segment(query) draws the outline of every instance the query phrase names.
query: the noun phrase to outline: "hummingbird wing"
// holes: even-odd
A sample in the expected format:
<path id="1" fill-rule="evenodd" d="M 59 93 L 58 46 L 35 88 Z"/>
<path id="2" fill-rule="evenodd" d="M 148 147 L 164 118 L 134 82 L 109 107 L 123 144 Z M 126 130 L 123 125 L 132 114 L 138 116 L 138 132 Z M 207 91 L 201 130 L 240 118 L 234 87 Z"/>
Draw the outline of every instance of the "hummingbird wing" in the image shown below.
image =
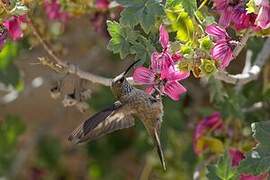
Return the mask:
<path id="1" fill-rule="evenodd" d="M 123 105 L 121 102 L 117 101 L 111 106 L 95 114 L 85 121 L 77 128 L 75 129 L 68 139 L 73 142 L 76 143 L 81 143 L 88 140 L 93 140 L 98 138 L 102 136 L 117 130 L 128 128 L 134 125 L 134 119 L 132 115 L 130 114 L 133 112 L 128 111 L 126 105 Z"/>

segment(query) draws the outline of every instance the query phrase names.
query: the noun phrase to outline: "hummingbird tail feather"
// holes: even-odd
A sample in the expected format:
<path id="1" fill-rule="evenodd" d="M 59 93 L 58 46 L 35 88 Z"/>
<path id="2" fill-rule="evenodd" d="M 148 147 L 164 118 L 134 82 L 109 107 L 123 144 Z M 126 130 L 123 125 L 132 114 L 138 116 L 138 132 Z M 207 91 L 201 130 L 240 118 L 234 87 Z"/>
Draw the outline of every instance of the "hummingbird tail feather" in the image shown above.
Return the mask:
<path id="1" fill-rule="evenodd" d="M 159 134 L 158 136 L 157 131 L 155 131 L 154 134 L 154 139 L 156 144 L 157 150 L 161 163 L 164 170 L 165 172 L 166 170 L 166 165 L 163 152 L 162 147 L 160 141 Z"/>

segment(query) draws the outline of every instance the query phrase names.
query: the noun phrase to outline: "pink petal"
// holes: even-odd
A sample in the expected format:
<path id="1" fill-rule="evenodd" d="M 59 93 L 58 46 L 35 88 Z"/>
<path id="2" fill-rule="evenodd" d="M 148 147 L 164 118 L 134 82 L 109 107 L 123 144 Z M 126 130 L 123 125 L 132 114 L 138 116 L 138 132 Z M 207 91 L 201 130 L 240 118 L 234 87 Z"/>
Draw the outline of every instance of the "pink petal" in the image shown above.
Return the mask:
<path id="1" fill-rule="evenodd" d="M 226 30 L 215 24 L 214 24 L 207 26 L 205 31 L 208 35 L 212 36 L 215 40 L 215 41 L 226 40 L 228 37 L 229 39 L 229 36 L 226 31 Z"/>
<path id="2" fill-rule="evenodd" d="M 257 175 L 257 176 L 246 174 L 241 174 L 240 179 L 241 180 L 267 180 L 269 176 L 269 173 L 263 173 L 265 174 Z"/>
<path id="3" fill-rule="evenodd" d="M 221 61 L 221 68 L 223 69 L 227 67 L 232 59 L 233 59 L 233 52 L 231 48 L 228 43 L 229 42 L 223 41 L 222 42 L 216 43 L 214 47 L 211 51 L 211 56 L 212 54 L 213 59 Z"/>
<path id="4" fill-rule="evenodd" d="M 214 2 L 213 6 L 218 10 L 220 10 L 226 8 L 228 5 L 227 0 L 213 0 L 213 4 Z"/>
<path id="5" fill-rule="evenodd" d="M 3 24 L 7 29 L 10 37 L 14 40 L 17 40 L 23 37 L 23 33 L 20 26 L 22 22 L 20 21 L 19 17 L 15 16 L 14 16 L 9 20 L 5 21 Z"/>
<path id="6" fill-rule="evenodd" d="M 186 92 L 187 91 L 181 84 L 176 81 L 169 81 L 165 84 L 164 89 L 164 93 L 168 95 L 169 97 L 175 101 L 178 101 L 181 95 L 182 94 Z"/>
<path id="7" fill-rule="evenodd" d="M 163 48 L 164 49 L 166 49 L 168 47 L 169 39 L 169 35 L 164 26 L 162 25 L 160 25 L 159 32 L 160 30 L 160 34 L 159 41 Z"/>
<path id="8" fill-rule="evenodd" d="M 241 160 L 243 160 L 245 158 L 244 154 L 240 151 L 234 148 L 230 148 L 229 150 L 229 154 L 231 158 L 231 161 L 232 167 L 235 167 L 239 165 Z"/>
<path id="9" fill-rule="evenodd" d="M 171 66 L 167 69 L 163 69 L 165 70 L 161 71 L 161 79 L 164 79 L 170 81 L 176 81 L 186 79 L 188 76 L 189 78 L 190 72 L 178 71 L 172 66 Z"/>
<path id="10" fill-rule="evenodd" d="M 155 73 L 149 69 L 144 67 L 139 67 L 137 68 L 136 68 L 133 74 L 133 78 L 136 83 L 143 84 L 150 84 L 148 85 L 154 84 L 155 78 Z"/>
<path id="11" fill-rule="evenodd" d="M 223 27 L 226 28 L 229 26 L 232 19 L 232 15 L 233 11 L 232 7 L 228 6 L 230 7 L 228 7 L 225 9 L 224 10 L 221 15 L 219 19 L 219 20 L 218 24 Z"/>
<path id="12" fill-rule="evenodd" d="M 263 29 L 266 29 L 270 27 L 270 7 L 268 6 L 262 6 L 259 11 L 258 15 L 256 19 L 256 25 L 257 25 Z"/>
<path id="13" fill-rule="evenodd" d="M 168 67 L 172 64 L 172 60 L 170 56 L 167 52 L 160 53 L 156 52 L 153 52 L 151 56 L 151 68 L 152 68 L 154 72 L 158 72 L 158 73 L 165 69 L 170 68 Z"/>

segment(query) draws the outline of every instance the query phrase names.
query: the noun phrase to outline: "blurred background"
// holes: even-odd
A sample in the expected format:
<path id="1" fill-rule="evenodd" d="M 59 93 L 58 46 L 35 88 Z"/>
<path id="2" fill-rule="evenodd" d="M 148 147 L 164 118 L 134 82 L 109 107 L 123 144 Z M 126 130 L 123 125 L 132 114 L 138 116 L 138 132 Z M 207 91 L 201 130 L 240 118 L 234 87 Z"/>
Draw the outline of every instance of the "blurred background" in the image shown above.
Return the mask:
<path id="1" fill-rule="evenodd" d="M 45 66 L 39 64 L 37 58 L 47 56 L 46 52 L 33 36 L 29 34 L 19 42 L 10 42 L 0 54 L 0 62 L 10 61 L 9 70 L 1 69 L 0 78 L 2 82 L 8 81 L 14 84 L 16 88 L 12 90 L 6 86 L 0 85 L 0 176 L 16 179 L 83 179 L 98 180 L 115 179 L 119 180 L 148 179 L 164 179 L 187 180 L 192 179 L 194 171 L 200 167 L 200 163 L 206 159 L 205 154 L 215 155 L 221 154 L 229 145 L 250 149 L 254 143 L 251 136 L 250 123 L 255 121 L 266 120 L 270 117 L 269 101 L 270 97 L 269 85 L 270 75 L 270 67 L 269 62 L 258 80 L 250 83 L 239 89 L 213 79 L 205 80 L 192 77 L 182 82 L 189 91 L 177 102 L 164 98 L 165 113 L 162 126 L 161 141 L 163 145 L 168 168 L 165 173 L 162 169 L 157 154 L 141 122 L 137 119 L 136 126 L 129 129 L 121 130 L 84 145 L 75 146 L 68 142 L 67 137 L 82 121 L 115 101 L 109 88 L 81 80 L 74 76 L 58 73 Z M 51 21 L 45 21 L 42 12 L 35 12 L 40 18 L 35 19 L 36 26 L 46 40 L 49 40 L 52 47 L 62 59 L 77 65 L 86 71 L 109 77 L 114 77 L 123 71 L 132 60 L 131 58 L 124 61 L 106 49 L 109 38 L 106 32 L 98 32 L 93 22 L 93 17 L 83 16 L 79 18 L 72 18 L 67 24 Z M 214 134 L 218 141 L 213 141 L 208 151 L 204 154 L 196 155 L 193 149 L 193 136 L 196 125 L 200 120 L 216 111 L 221 112 L 223 121 L 226 122 L 227 131 Z M 76 104 L 67 104 L 65 100 L 74 95 L 74 91 L 80 87 L 87 92 L 86 100 Z M 239 73 L 243 69 L 246 50 L 244 50 L 237 60 L 233 61 L 228 72 Z M 252 38 L 248 43 L 248 48 L 252 50 L 254 60 L 264 41 L 263 39 Z M 259 102 L 267 105 L 254 109 L 253 105 Z M 53 91 L 61 85 L 61 96 Z M 101 24 L 105 24 L 106 19 L 100 20 Z M 26 32 L 31 30 L 25 28 Z"/>

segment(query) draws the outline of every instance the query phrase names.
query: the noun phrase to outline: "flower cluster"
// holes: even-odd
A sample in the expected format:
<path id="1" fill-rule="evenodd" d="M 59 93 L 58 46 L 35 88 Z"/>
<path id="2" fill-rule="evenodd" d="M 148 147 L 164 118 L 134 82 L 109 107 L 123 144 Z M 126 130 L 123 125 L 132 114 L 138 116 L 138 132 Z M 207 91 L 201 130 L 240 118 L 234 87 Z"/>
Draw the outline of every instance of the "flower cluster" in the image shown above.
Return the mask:
<path id="1" fill-rule="evenodd" d="M 254 0 L 256 5 L 260 7 L 258 14 L 252 13 L 254 12 L 250 13 L 246 10 L 246 5 L 244 0 L 213 0 L 215 10 L 220 14 L 219 22 L 218 24 L 223 27 L 226 28 L 230 25 L 231 25 L 237 30 L 241 30 L 249 28 L 253 28 L 254 30 L 261 29 L 266 29 L 270 27 L 270 6 L 268 0 Z"/>
<path id="2" fill-rule="evenodd" d="M 160 34 L 159 41 L 162 47 L 162 51 L 160 53 L 156 51 L 152 53 L 151 58 L 151 64 L 149 68 L 143 67 L 139 67 L 135 69 L 133 76 L 134 81 L 137 83 L 147 85 L 146 92 L 152 94 L 156 90 L 162 94 L 166 94 L 172 99 L 176 101 L 179 100 L 181 94 L 185 93 L 187 91 L 178 81 L 185 79 L 189 76 L 189 72 L 178 71 L 176 67 L 174 66 L 177 61 L 181 60 L 181 56 L 178 54 L 171 54 L 169 51 L 169 35 L 165 28 L 161 24 L 160 29 Z"/>
<path id="3" fill-rule="evenodd" d="M 229 26 L 231 24 L 238 30 L 240 30 L 248 28 L 254 25 L 256 15 L 252 13 L 250 14 L 248 14 L 245 8 L 245 4 L 243 0 L 213 0 L 215 8 L 220 15 L 219 21 L 219 25 L 220 25 L 225 28 Z"/>

